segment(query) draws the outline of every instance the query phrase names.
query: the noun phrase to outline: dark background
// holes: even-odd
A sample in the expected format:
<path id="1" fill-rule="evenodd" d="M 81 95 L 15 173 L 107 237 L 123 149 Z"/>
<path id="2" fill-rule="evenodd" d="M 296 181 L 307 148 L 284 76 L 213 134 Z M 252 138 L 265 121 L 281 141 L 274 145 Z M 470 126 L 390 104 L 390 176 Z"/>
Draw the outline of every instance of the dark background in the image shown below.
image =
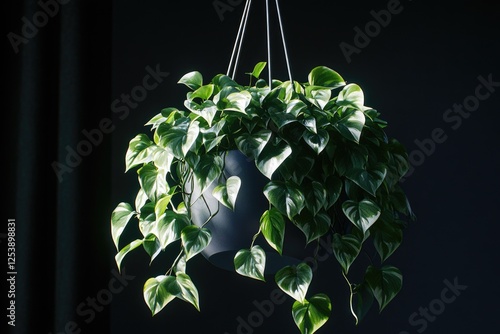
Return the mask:
<path id="1" fill-rule="evenodd" d="M 231 10 L 218 15 L 211 1 L 67 1 L 16 54 L 7 36 L 11 32 L 21 35 L 24 16 L 30 20 L 42 8 L 34 1 L 26 0 L 7 4 L 3 14 L 4 29 L 3 98 L 6 104 L 3 136 L 7 155 L 4 159 L 5 198 L 4 225 L 0 233 L 6 233 L 7 218 L 16 218 L 16 328 L 9 327 L 9 333 L 112 333 L 181 332 L 238 333 L 239 319 L 248 319 L 257 309 L 252 302 L 268 300 L 275 284 L 258 282 L 214 267 L 201 257 L 192 260 L 189 273 L 199 288 L 202 313 L 198 313 L 192 306 L 175 300 L 153 319 L 141 296 L 144 280 L 165 270 L 160 258 L 149 268 L 145 252 L 131 253 L 124 263 L 127 275 L 134 276 L 119 293 L 105 294 L 113 274 L 115 253 L 108 227 L 111 212 L 120 201 L 132 201 L 138 185 L 133 171 L 124 175 L 124 157 L 129 141 L 136 133 L 150 131 L 142 125 L 166 106 L 181 107 L 187 90 L 176 83 L 183 74 L 198 69 L 206 80 L 226 71 L 243 8 L 243 1 L 232 1 Z M 496 123 L 500 109 L 500 86 L 454 129 L 443 117 L 448 109 L 474 95 L 481 76 L 500 83 L 499 4 L 494 0 L 441 2 L 401 0 L 402 11 L 348 62 L 338 45 L 343 42 L 354 45 L 355 27 L 362 28 L 373 18 L 370 12 L 387 8 L 388 1 L 315 1 L 281 2 L 281 9 L 294 80 L 305 82 L 311 68 L 322 64 L 336 70 L 349 82 L 356 82 L 364 89 L 366 105 L 376 108 L 388 122 L 387 134 L 400 140 L 413 155 L 416 167 L 403 186 L 419 219 L 406 230 L 403 244 L 387 262 L 400 268 L 404 275 L 403 289 L 380 315 L 374 305 L 366 319 L 356 328 L 349 313 L 347 287 L 331 258 L 319 265 L 310 292 L 326 292 L 333 300 L 332 318 L 318 333 L 462 333 L 495 331 L 499 291 L 497 281 L 498 251 L 495 243 L 499 232 L 497 215 L 500 160 L 498 146 L 500 137 Z M 254 1 L 236 80 L 246 80 L 245 74 L 257 61 L 266 61 L 264 1 Z M 66 160 L 67 147 L 75 148 L 86 138 L 82 131 L 98 129 L 103 119 L 112 119 L 114 128 L 90 148 L 90 152 L 59 182 L 51 164 Z M 111 103 L 141 84 L 149 66 L 170 74 L 126 115 L 112 112 Z M 297 333 L 290 312 L 292 302 L 289 297 L 258 325 L 239 333 Z M 412 325 L 408 318 L 420 309 L 438 305 L 446 280 L 468 287 L 425 327 Z M 273 78 L 288 79 L 278 38 L 273 39 Z M 439 127 L 447 138 L 424 155 L 416 142 L 426 142 Z M 89 314 L 88 303 L 95 297 L 111 296 L 108 304 Z M 2 255 L 7 253 L 7 241 L 1 238 Z"/>

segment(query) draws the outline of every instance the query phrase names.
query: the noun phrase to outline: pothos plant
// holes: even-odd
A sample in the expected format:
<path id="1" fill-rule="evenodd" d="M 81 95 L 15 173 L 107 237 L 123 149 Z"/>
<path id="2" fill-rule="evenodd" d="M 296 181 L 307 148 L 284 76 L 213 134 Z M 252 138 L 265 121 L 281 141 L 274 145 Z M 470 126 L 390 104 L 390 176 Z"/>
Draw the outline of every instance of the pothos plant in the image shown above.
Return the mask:
<path id="1" fill-rule="evenodd" d="M 194 281 L 188 274 L 189 260 L 201 253 L 211 241 L 212 231 L 205 226 L 218 212 L 210 212 L 206 224 L 194 224 L 191 218 L 193 204 L 213 195 L 222 205 L 234 210 L 239 191 L 245 191 L 238 176 L 228 176 L 225 172 L 225 158 L 228 152 L 237 150 L 256 163 L 255 167 L 269 180 L 262 190 L 270 205 L 255 223 L 256 236 L 260 234 L 277 253 L 282 254 L 286 227 L 298 228 L 304 233 L 306 245 L 328 236 L 332 239 L 331 248 L 349 288 L 351 311 L 357 324 L 375 298 L 381 312 L 402 288 L 402 274 L 399 269 L 384 263 L 401 244 L 404 227 L 414 216 L 399 181 L 408 170 L 408 158 L 404 146 L 384 133 L 386 123 L 375 109 L 366 106 L 362 89 L 355 83 L 347 83 L 336 71 L 324 66 L 313 68 L 305 83 L 273 80 L 271 84 L 259 78 L 267 63 L 262 62 L 255 66 L 247 86 L 239 84 L 226 75 L 218 74 L 208 83 L 204 83 L 202 74 L 196 71 L 184 75 L 178 82 L 189 87 L 183 108 L 165 108 L 148 122 L 153 135 L 141 133 L 131 140 L 125 158 L 126 171 L 137 168 L 139 188 L 134 205 L 120 202 L 111 215 L 112 238 L 118 251 L 115 258 L 118 268 L 129 252 L 141 246 L 153 260 L 169 247 L 179 247 L 179 256 L 165 268 L 165 272 L 146 281 L 143 291 L 145 301 L 154 316 L 176 298 L 189 302 L 199 311 L 199 295 Z M 314 273 L 307 263 L 283 267 L 273 276 L 277 285 L 295 300 L 292 309 L 292 316 L 301 333 L 313 333 L 329 319 L 332 307 L 329 297 L 321 293 L 309 297 L 308 290 Z M 234 258 L 234 269 L 238 274 L 265 281 L 266 254 L 254 237 L 245 249 L 239 250 Z M 368 242 L 377 251 L 379 260 L 367 265 L 361 281 L 353 284 L 349 278 L 349 269 Z M 142 237 L 122 247 L 119 239 L 132 218 L 136 218 Z M 192 191 L 196 185 L 200 192 Z"/>

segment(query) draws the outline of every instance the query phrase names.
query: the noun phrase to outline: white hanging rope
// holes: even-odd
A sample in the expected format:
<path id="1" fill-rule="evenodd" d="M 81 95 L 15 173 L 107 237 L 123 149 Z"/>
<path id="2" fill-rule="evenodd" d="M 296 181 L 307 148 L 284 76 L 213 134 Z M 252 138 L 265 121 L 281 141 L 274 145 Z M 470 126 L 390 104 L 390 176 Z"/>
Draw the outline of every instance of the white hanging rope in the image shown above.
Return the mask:
<path id="1" fill-rule="evenodd" d="M 250 10 L 252 0 L 247 0 L 245 6 L 236 38 L 227 72 L 229 77 L 232 69 L 232 74 L 231 79 L 235 77 L 240 56 Z M 267 56 L 268 60 L 267 64 L 268 68 L 269 80 L 268 84 L 271 89 L 272 87 L 272 73 L 271 56 L 270 19 L 269 0 L 266 0 L 266 12 Z M 293 81 L 284 32 L 280 9 L 278 0 L 275 0 L 281 35 L 287 67 L 289 78 L 293 84 Z"/>
<path id="2" fill-rule="evenodd" d="M 281 15 L 279 4 L 279 0 L 275 0 L 276 4 L 277 11 L 280 27 L 281 32 L 282 40 L 285 56 L 287 66 L 290 82 L 293 84 L 292 74 L 288 55 L 287 47 L 286 45 L 284 32 Z"/>
<path id="3" fill-rule="evenodd" d="M 250 6 L 252 0 L 247 0 L 244 9 L 240 24 L 237 35 L 236 39 L 231 56 L 229 65 L 226 73 L 229 77 L 233 63 L 234 60 L 235 62 L 235 55 L 237 48 L 238 50 L 238 55 L 237 59 L 241 50 L 242 43 L 245 27 L 246 29 L 246 23 L 248 19 L 249 14 L 248 16 Z M 232 78 L 234 78 L 235 72 L 237 65 L 235 64 Z"/>
<path id="4" fill-rule="evenodd" d="M 269 79 L 268 84 L 271 90 L 272 88 L 272 78 L 271 57 L 271 50 L 270 33 L 270 29 L 269 0 L 266 0 L 266 14 L 267 38 L 268 58 L 268 65 L 267 63 L 268 69 Z"/>

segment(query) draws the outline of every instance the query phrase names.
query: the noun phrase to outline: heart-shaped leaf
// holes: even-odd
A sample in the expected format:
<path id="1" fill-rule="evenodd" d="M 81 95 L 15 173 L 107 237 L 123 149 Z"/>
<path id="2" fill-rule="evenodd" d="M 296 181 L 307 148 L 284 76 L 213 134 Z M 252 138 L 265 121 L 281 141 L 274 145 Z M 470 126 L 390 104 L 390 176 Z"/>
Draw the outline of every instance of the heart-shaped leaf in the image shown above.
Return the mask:
<path id="1" fill-rule="evenodd" d="M 151 233 L 144 238 L 142 244 L 145 250 L 151 258 L 150 263 L 154 260 L 161 251 L 161 244 L 155 235 Z"/>
<path id="2" fill-rule="evenodd" d="M 156 230 L 155 235 L 157 235 L 163 250 L 171 243 L 180 239 L 181 237 L 181 232 L 186 226 L 190 225 L 190 220 L 187 214 L 178 213 L 171 211 L 166 211 L 163 215 L 159 217 L 156 223 Z"/>
<path id="3" fill-rule="evenodd" d="M 365 116 L 362 112 L 358 110 L 354 110 L 346 116 L 339 120 L 334 126 L 340 133 L 343 137 L 354 142 L 359 143 L 359 142 L 366 119 Z"/>
<path id="4" fill-rule="evenodd" d="M 312 334 L 315 332 L 327 322 L 330 316 L 332 308 L 331 306 L 331 302 L 328 296 L 324 294 L 318 294 L 303 302 L 297 301 L 293 304 L 292 311 L 292 315 L 297 326 L 300 330 L 301 334 Z"/>
<path id="5" fill-rule="evenodd" d="M 168 149 L 176 158 L 180 159 L 184 159 L 187 153 L 191 148 L 196 141 L 198 137 L 200 129 L 198 121 L 192 121 L 189 119 L 185 119 L 177 125 L 172 127 L 160 135 L 160 145 Z"/>
<path id="6" fill-rule="evenodd" d="M 255 159 L 259 156 L 262 151 L 267 144 L 271 137 L 272 133 L 270 130 L 262 130 L 251 134 L 245 133 L 235 139 L 236 144 L 239 150 L 248 157 Z"/>
<path id="7" fill-rule="evenodd" d="M 125 156 L 126 167 L 125 172 L 136 166 L 151 161 L 152 152 L 151 148 L 154 149 L 154 143 L 150 140 L 148 136 L 144 134 L 139 134 L 129 142 L 129 146 Z"/>
<path id="8" fill-rule="evenodd" d="M 370 288 L 379 305 L 380 313 L 397 294 L 401 290 L 403 277 L 399 269 L 392 266 L 385 266 L 380 269 L 373 266 L 369 266 L 365 274 L 365 280 Z"/>
<path id="9" fill-rule="evenodd" d="M 115 261 L 119 270 L 121 270 L 121 264 L 124 258 L 128 253 L 142 245 L 143 241 L 138 239 L 133 241 L 129 244 L 122 248 L 115 256 Z"/>
<path id="10" fill-rule="evenodd" d="M 190 303 L 199 311 L 199 295 L 197 290 L 191 279 L 186 273 L 178 272 L 176 276 L 167 276 L 163 275 L 148 279 L 145 284 L 143 290 L 144 298 L 153 315 L 157 314 L 160 311 L 170 302 L 175 298 L 178 298 Z"/>
<path id="11" fill-rule="evenodd" d="M 190 88 L 190 89 L 195 90 L 201 87 L 203 83 L 203 78 L 201 73 L 197 71 L 193 71 L 184 75 L 178 82 L 179 84 L 183 84 Z"/>
<path id="12" fill-rule="evenodd" d="M 189 225 L 182 230 L 181 235 L 182 242 L 186 256 L 186 261 L 190 259 L 202 251 L 207 247 L 210 242 L 212 238 L 211 231 L 206 228 L 201 228 L 197 226 L 193 225 Z"/>
<path id="13" fill-rule="evenodd" d="M 123 202 L 118 205 L 112 213 L 111 218 L 111 232 L 113 241 L 117 250 L 119 249 L 119 241 L 120 237 L 131 218 L 135 213 L 131 205 Z"/>
<path id="14" fill-rule="evenodd" d="M 288 156 L 292 153 L 292 148 L 284 141 L 282 141 L 276 145 L 272 145 L 271 143 L 268 143 L 259 155 L 256 160 L 256 166 L 267 178 L 271 179 L 274 173 Z"/>
<path id="15" fill-rule="evenodd" d="M 305 298 L 310 284 L 312 280 L 313 275 L 312 270 L 309 265 L 305 263 L 301 263 L 296 266 L 288 266 L 283 268 L 277 272 L 275 276 L 275 280 L 278 286 L 286 293 L 301 303 L 305 302 Z"/>
<path id="16" fill-rule="evenodd" d="M 370 200 L 365 199 L 359 202 L 349 200 L 343 203 L 342 208 L 344 213 L 354 225 L 364 233 L 366 233 L 371 226 L 376 222 L 380 215 L 381 211 L 377 204 Z"/>
<path id="17" fill-rule="evenodd" d="M 345 176 L 352 181 L 369 193 L 374 196 L 377 190 L 383 182 L 387 174 L 387 167 L 383 164 L 379 163 L 374 166 L 368 170 L 360 169 L 351 169 L 346 172 Z"/>
<path id="18" fill-rule="evenodd" d="M 200 188 L 200 193 L 203 193 L 215 180 L 219 178 L 222 172 L 223 168 L 224 162 L 221 156 L 217 155 L 208 154 L 201 156 L 194 170 L 195 178 L 197 184 Z"/>
<path id="19" fill-rule="evenodd" d="M 212 193 L 213 195 L 218 201 L 231 210 L 234 210 L 236 201 L 241 185 L 241 179 L 237 176 L 230 176 L 227 180 L 225 185 L 219 185 L 215 187 Z"/>
<path id="20" fill-rule="evenodd" d="M 347 85 L 339 92 L 338 97 L 336 104 L 340 106 L 351 106 L 359 110 L 363 110 L 364 104 L 364 95 L 362 89 L 356 84 L 352 83 Z"/>
<path id="21" fill-rule="evenodd" d="M 272 247 L 281 255 L 283 246 L 285 231 L 285 221 L 282 214 L 275 208 L 271 208 L 270 210 L 265 211 L 260 220 L 260 227 L 263 234 L 268 243 Z"/>
<path id="22" fill-rule="evenodd" d="M 335 71 L 327 67 L 323 66 L 318 66 L 313 69 L 309 74 L 308 81 L 311 86 L 315 86 L 331 88 L 335 88 L 346 85 L 344 79 Z"/>
<path id="23" fill-rule="evenodd" d="M 245 276 L 259 280 L 265 281 L 264 275 L 266 260 L 266 256 L 264 250 L 260 246 L 256 245 L 249 249 L 243 249 L 237 252 L 234 259 L 234 265 L 237 272 L 241 275 Z"/>
<path id="24" fill-rule="evenodd" d="M 374 245 L 380 257 L 382 262 L 392 255 L 402 242 L 403 234 L 401 226 L 396 222 L 390 213 L 386 213 L 384 212 L 375 224 L 372 226 L 371 231 L 373 238 Z"/>
<path id="25" fill-rule="evenodd" d="M 328 143 L 329 139 L 329 135 L 327 131 L 323 129 L 318 129 L 316 134 L 310 131 L 305 131 L 303 137 L 306 143 L 313 149 L 315 153 L 319 155 L 321 153 Z"/>
<path id="26" fill-rule="evenodd" d="M 343 271 L 347 274 L 350 267 L 359 254 L 361 249 L 362 245 L 358 238 L 354 236 L 350 235 L 341 235 L 337 233 L 333 236 L 333 251 L 336 258 L 342 267 Z"/>
<path id="27" fill-rule="evenodd" d="M 275 181 L 270 181 L 264 188 L 264 194 L 270 203 L 289 218 L 291 219 L 302 211 L 305 205 L 305 198 L 299 187 L 291 182 Z"/>
<path id="28" fill-rule="evenodd" d="M 162 197 L 163 195 L 167 194 L 168 190 L 168 185 L 166 181 L 166 171 L 155 166 L 151 164 L 146 164 L 138 170 L 139 182 L 142 188 L 152 202 L 156 202 L 158 198 Z"/>
<path id="29" fill-rule="evenodd" d="M 302 231 L 306 238 L 306 243 L 308 244 L 324 235 L 329 231 L 331 224 L 331 219 L 329 215 L 323 210 L 319 212 L 313 216 L 310 211 L 305 210 L 291 221 Z"/>

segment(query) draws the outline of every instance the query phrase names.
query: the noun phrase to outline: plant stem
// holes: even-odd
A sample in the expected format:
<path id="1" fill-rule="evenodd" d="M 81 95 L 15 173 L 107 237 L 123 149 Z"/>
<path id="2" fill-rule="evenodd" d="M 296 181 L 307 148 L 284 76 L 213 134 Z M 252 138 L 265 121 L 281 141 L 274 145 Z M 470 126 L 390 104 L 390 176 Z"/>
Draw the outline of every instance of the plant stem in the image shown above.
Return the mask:
<path id="1" fill-rule="evenodd" d="M 353 292 L 352 285 L 348 279 L 343 270 L 342 273 L 342 274 L 346 281 L 349 287 L 350 293 L 350 310 L 355 319 L 356 325 L 358 325 L 359 321 L 359 320 L 353 308 L 353 297 L 354 293 Z"/>

